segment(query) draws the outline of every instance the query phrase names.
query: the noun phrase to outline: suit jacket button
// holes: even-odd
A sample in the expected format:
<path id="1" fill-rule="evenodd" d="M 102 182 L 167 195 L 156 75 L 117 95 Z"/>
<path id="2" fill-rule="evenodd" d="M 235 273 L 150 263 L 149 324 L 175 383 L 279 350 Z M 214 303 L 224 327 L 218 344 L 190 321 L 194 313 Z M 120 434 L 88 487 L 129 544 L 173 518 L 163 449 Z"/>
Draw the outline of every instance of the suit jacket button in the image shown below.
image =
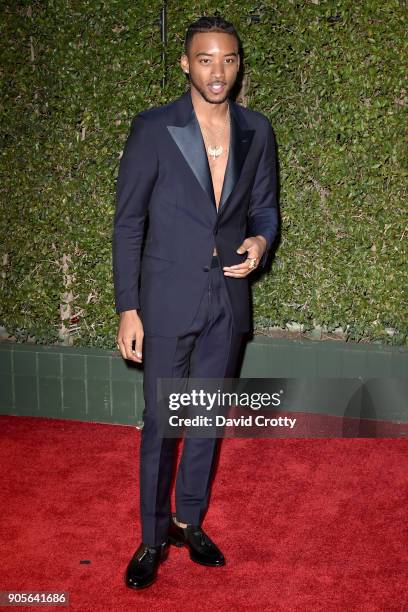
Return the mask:
<path id="1" fill-rule="evenodd" d="M 203 271 L 208 272 L 210 269 L 210 267 L 208 266 L 204 266 L 203 269 Z"/>

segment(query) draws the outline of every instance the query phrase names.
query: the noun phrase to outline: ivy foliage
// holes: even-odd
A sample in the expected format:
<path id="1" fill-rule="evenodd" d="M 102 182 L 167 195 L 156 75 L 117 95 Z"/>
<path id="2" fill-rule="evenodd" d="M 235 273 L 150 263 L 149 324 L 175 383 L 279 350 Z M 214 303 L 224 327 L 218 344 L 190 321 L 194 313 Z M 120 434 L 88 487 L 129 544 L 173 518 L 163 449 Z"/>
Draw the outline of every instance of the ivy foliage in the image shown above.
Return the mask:
<path id="1" fill-rule="evenodd" d="M 281 239 L 268 272 L 253 282 L 255 324 L 258 329 L 297 323 L 305 330 L 342 328 L 350 339 L 407 345 L 407 273 L 406 126 L 407 95 L 403 59 L 407 51 L 405 4 L 397 0 L 337 1 L 232 1 L 168 2 L 167 84 L 162 88 L 163 68 L 159 18 L 162 3 L 157 0 L 79 0 L 16 1 L 1 4 L 2 101 L 1 106 L 1 172 L 0 323 L 21 342 L 30 337 L 41 343 L 59 342 L 110 348 L 115 345 L 118 319 L 114 309 L 111 251 L 115 183 L 121 154 L 132 117 L 141 110 L 171 101 L 185 91 L 185 79 L 178 64 L 186 25 L 201 15 L 219 11 L 235 24 L 242 38 L 248 87 L 248 106 L 268 115 L 278 142 L 280 179 Z"/>

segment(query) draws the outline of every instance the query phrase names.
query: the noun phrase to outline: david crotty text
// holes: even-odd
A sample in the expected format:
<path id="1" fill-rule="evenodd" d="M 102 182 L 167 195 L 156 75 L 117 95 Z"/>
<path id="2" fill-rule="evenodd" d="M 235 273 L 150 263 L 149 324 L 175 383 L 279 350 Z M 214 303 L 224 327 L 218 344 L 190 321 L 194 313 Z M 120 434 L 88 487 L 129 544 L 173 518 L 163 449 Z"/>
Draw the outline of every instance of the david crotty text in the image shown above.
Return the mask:
<path id="1" fill-rule="evenodd" d="M 217 415 L 213 418 L 208 416 L 197 416 L 190 418 L 179 417 L 178 415 L 170 415 L 169 420 L 170 426 L 179 427 L 183 426 L 190 427 L 211 427 L 214 425 L 218 427 L 226 426 L 231 427 L 237 426 L 250 427 L 254 425 L 262 427 L 290 427 L 292 430 L 296 423 L 296 418 L 281 417 L 271 418 L 260 415 L 255 416 L 251 415 L 234 418 L 228 418 L 221 415 Z"/>

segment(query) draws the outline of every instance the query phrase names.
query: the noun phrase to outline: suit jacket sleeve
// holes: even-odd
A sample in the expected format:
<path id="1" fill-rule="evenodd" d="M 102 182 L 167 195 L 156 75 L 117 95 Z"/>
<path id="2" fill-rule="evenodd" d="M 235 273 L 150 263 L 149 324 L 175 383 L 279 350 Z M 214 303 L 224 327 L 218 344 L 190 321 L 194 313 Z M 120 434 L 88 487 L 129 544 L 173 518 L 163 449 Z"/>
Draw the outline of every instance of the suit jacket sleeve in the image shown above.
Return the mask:
<path id="1" fill-rule="evenodd" d="M 269 250 L 273 243 L 277 233 L 278 225 L 277 184 L 276 157 L 276 149 L 273 131 L 268 119 L 266 119 L 266 136 L 263 150 L 258 167 L 252 191 L 248 213 L 248 222 L 249 236 L 261 235 L 265 237 L 267 244 L 266 250 L 259 263 L 259 267 L 264 267 L 266 262 Z"/>
<path id="2" fill-rule="evenodd" d="M 150 198 L 158 172 L 158 160 L 152 141 L 152 134 L 147 120 L 138 115 L 133 120 L 120 162 L 116 186 L 116 210 L 114 218 L 114 224 L 112 245 L 113 275 L 116 313 L 139 308 L 139 282 L 141 249 L 144 231 L 144 226 Z"/>

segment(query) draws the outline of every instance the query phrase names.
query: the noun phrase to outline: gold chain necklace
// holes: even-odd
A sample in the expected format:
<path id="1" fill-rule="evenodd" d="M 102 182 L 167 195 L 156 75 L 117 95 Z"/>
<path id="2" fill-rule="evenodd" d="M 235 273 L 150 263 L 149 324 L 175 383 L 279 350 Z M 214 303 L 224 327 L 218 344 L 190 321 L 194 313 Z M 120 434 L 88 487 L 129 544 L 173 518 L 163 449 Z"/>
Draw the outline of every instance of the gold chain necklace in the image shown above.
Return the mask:
<path id="1" fill-rule="evenodd" d="M 206 148 L 208 155 L 212 157 L 214 160 L 220 156 L 223 153 L 224 149 L 221 145 L 212 144 L 208 144 Z M 223 135 L 229 119 L 229 106 L 228 104 L 225 122 L 222 128 L 219 132 L 219 137 L 220 141 Z M 208 130 L 202 126 L 202 130 L 207 136 L 208 141 Z"/>

